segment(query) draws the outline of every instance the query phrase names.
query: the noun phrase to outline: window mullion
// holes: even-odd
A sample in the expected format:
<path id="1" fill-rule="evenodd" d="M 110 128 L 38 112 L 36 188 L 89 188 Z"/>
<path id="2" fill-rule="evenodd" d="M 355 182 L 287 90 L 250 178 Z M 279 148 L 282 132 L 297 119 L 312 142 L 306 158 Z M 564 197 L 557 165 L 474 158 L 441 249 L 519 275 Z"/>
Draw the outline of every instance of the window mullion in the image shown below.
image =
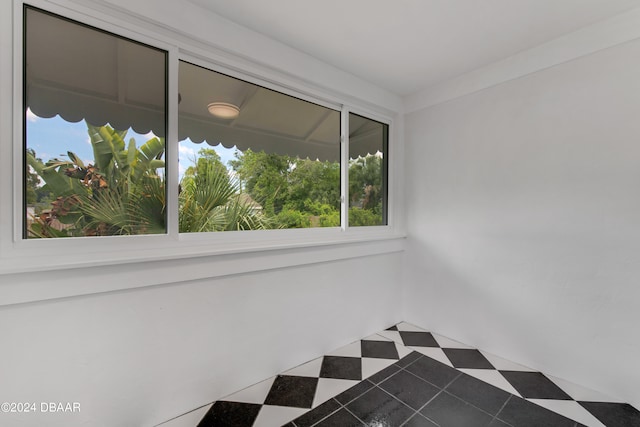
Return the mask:
<path id="1" fill-rule="evenodd" d="M 179 156 L 178 127 L 179 84 L 179 56 L 177 47 L 169 48 L 167 72 L 167 91 L 168 95 L 167 116 L 167 138 L 165 142 L 166 146 L 166 165 L 165 169 L 166 173 L 167 227 L 167 234 L 173 238 L 178 240 L 179 232 L 179 226 L 178 222 L 179 212 L 179 203 L 178 199 L 179 195 L 179 166 L 178 162 Z"/>
<path id="2" fill-rule="evenodd" d="M 343 231 L 348 231 L 348 220 L 349 198 L 348 190 L 349 188 L 349 109 L 344 105 L 341 112 L 341 151 L 340 158 L 341 180 L 341 227 Z"/>

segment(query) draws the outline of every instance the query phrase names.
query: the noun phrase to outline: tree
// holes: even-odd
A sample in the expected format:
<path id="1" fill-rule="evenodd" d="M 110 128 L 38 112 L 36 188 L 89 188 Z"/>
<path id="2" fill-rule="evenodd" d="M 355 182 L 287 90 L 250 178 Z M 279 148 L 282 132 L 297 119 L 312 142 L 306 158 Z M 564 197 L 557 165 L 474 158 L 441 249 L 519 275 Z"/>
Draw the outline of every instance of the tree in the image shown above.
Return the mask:
<path id="1" fill-rule="evenodd" d="M 227 169 L 221 162 L 217 153 L 211 149 L 201 149 L 195 166 L 188 168 L 180 184 L 179 207 L 179 232 L 203 232 L 260 229 L 270 228 L 270 221 L 260 213 L 251 202 L 241 196 L 239 184 L 230 178 Z"/>
<path id="2" fill-rule="evenodd" d="M 164 168 L 164 140 L 153 137 L 137 149 L 134 138 L 125 144 L 126 131 L 117 131 L 107 125 L 98 127 L 87 124 L 90 140 L 94 154 L 94 163 L 86 165 L 72 152 L 67 152 L 69 160 L 52 159 L 44 165 L 33 150 L 27 152 L 27 163 L 45 183 L 45 188 L 56 198 L 51 204 L 51 209 L 40 214 L 28 229 L 28 237 L 56 237 L 161 233 L 166 230 L 165 217 L 165 184 L 163 176 L 158 174 L 157 169 Z"/>
<path id="3" fill-rule="evenodd" d="M 282 210 L 287 200 L 288 177 L 291 170 L 292 163 L 289 156 L 265 153 L 264 151 L 256 152 L 249 149 L 244 152 L 236 152 L 236 159 L 230 162 L 231 166 L 235 170 L 242 182 L 243 186 L 253 199 L 262 205 L 267 216 L 274 216 Z"/>

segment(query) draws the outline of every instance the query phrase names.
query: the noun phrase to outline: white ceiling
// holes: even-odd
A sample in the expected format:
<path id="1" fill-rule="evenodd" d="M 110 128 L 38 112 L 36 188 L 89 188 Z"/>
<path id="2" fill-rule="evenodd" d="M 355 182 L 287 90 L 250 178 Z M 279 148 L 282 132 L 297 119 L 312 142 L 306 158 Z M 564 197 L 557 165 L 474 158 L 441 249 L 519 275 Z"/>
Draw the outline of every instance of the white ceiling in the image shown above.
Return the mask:
<path id="1" fill-rule="evenodd" d="M 190 0 L 230 20 L 259 32 L 400 95 L 407 95 L 525 50 L 586 26 L 640 6 L 640 0 L 318 0 Z"/>

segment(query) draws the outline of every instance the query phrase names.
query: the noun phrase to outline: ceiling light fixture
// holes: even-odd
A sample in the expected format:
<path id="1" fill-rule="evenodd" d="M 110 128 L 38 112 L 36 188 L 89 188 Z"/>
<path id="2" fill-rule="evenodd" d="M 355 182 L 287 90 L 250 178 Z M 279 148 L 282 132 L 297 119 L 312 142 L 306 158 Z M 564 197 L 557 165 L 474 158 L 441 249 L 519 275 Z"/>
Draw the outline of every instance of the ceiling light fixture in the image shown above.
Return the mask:
<path id="1" fill-rule="evenodd" d="M 224 119 L 231 119 L 236 118 L 239 114 L 239 108 L 235 105 L 229 103 L 221 102 L 215 102 L 208 104 L 207 108 L 210 114 L 216 117 Z"/>

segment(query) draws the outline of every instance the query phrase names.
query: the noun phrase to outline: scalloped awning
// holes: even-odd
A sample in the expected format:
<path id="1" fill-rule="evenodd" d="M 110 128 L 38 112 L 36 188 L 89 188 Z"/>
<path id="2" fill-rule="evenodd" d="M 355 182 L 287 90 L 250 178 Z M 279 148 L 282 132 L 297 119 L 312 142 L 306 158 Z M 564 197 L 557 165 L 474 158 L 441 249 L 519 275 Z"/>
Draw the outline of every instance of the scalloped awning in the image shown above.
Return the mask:
<path id="1" fill-rule="evenodd" d="M 42 117 L 60 116 L 71 123 L 85 119 L 93 125 L 109 124 L 118 130 L 131 128 L 142 135 L 151 131 L 160 137 L 166 134 L 165 89 L 166 52 L 33 9 L 27 9 L 27 53 L 26 62 L 27 106 L 36 115 Z M 179 63 L 179 138 L 214 146 L 221 144 L 228 148 L 233 147 L 323 160 L 338 161 L 340 157 L 340 112 L 184 62 Z M 382 150 L 385 134 L 382 124 L 353 115 L 350 120 L 351 156 L 372 154 Z M 212 102 L 228 102 L 240 107 L 240 115 L 232 120 L 217 119 L 208 113 L 207 105 Z"/>

